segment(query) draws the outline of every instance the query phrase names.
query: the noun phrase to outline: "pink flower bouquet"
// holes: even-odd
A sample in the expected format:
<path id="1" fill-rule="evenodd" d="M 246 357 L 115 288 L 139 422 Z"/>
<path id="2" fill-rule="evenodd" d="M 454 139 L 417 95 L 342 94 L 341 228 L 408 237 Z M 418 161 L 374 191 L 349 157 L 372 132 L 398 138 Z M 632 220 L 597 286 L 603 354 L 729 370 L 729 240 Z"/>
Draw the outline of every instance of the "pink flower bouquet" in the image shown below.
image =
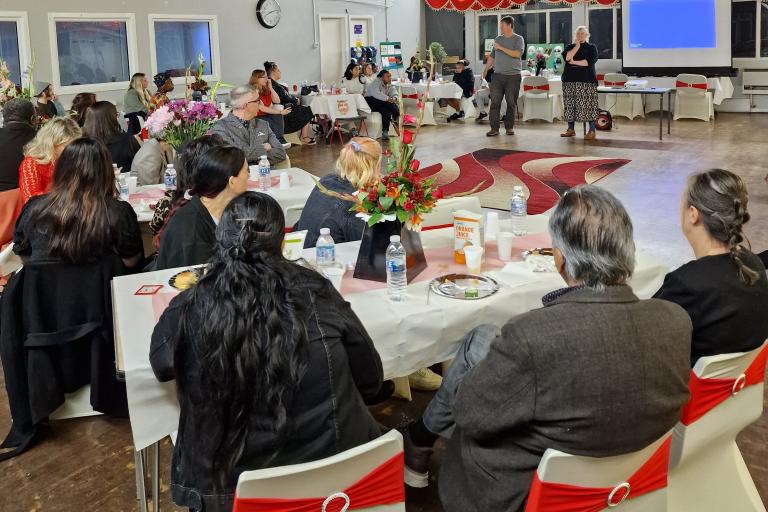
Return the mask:
<path id="1" fill-rule="evenodd" d="M 205 102 L 189 101 L 185 99 L 172 101 L 153 111 L 147 119 L 146 127 L 150 135 L 161 137 L 178 150 L 184 142 L 197 138 L 206 134 L 216 121 L 221 117 L 221 113 L 213 103 Z"/>

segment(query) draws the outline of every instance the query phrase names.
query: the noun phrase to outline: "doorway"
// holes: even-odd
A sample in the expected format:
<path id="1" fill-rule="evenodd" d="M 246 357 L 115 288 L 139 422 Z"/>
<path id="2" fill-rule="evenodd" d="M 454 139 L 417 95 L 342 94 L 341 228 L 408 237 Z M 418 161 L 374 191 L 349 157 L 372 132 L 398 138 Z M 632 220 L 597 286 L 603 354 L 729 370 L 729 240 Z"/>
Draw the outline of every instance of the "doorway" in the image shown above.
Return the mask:
<path id="1" fill-rule="evenodd" d="M 319 19 L 319 32 L 321 80 L 328 85 L 340 82 L 347 65 L 351 59 L 350 48 L 358 43 L 362 46 L 375 46 L 374 29 L 374 16 L 337 14 L 320 14 Z"/>

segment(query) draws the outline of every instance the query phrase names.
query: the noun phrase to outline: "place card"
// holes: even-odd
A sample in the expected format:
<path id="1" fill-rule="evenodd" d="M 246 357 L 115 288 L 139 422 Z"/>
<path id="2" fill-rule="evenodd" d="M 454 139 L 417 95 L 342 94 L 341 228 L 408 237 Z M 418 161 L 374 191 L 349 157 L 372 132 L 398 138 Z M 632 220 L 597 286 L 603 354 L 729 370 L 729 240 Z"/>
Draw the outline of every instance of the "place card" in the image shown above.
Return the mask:
<path id="1" fill-rule="evenodd" d="M 160 284 L 161 285 L 142 285 L 133 295 L 153 295 L 157 293 L 164 285 Z"/>

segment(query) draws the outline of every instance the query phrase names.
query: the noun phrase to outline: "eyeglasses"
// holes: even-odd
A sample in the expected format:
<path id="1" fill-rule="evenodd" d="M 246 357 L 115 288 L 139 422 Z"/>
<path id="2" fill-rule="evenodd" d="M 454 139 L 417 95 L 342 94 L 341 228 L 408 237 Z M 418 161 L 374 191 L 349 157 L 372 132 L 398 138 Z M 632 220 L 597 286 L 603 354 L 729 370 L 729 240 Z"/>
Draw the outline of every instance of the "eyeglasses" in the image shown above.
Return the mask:
<path id="1" fill-rule="evenodd" d="M 261 100 L 259 99 L 251 101 L 250 101 L 246 103 L 246 108 L 249 105 L 254 103 L 259 104 L 261 103 Z"/>

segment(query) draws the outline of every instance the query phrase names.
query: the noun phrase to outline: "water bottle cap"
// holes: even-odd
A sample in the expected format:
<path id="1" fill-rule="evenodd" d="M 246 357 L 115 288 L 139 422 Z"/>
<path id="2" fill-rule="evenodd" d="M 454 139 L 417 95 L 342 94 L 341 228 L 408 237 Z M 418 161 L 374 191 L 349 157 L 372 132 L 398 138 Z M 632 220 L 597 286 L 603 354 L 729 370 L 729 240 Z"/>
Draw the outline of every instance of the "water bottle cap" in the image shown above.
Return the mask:
<path id="1" fill-rule="evenodd" d="M 113 169 L 117 169 L 117 167 L 118 167 L 116 163 L 113 163 L 112 165 Z"/>
<path id="2" fill-rule="evenodd" d="M 320 230 L 320 234 L 323 235 L 329 235 L 330 233 L 330 229 L 328 228 L 321 228 Z"/>
<path id="3" fill-rule="evenodd" d="M 399 243 L 401 239 L 402 238 L 398 235 L 394 235 L 390 236 L 390 242 L 393 243 Z"/>
<path id="4" fill-rule="evenodd" d="M 513 189 L 516 192 L 522 192 L 523 189 L 522 186 L 514 186 Z"/>
<path id="5" fill-rule="evenodd" d="M 172 169 L 174 168 L 174 164 L 170 163 L 166 165 L 167 170 L 168 169 Z"/>

